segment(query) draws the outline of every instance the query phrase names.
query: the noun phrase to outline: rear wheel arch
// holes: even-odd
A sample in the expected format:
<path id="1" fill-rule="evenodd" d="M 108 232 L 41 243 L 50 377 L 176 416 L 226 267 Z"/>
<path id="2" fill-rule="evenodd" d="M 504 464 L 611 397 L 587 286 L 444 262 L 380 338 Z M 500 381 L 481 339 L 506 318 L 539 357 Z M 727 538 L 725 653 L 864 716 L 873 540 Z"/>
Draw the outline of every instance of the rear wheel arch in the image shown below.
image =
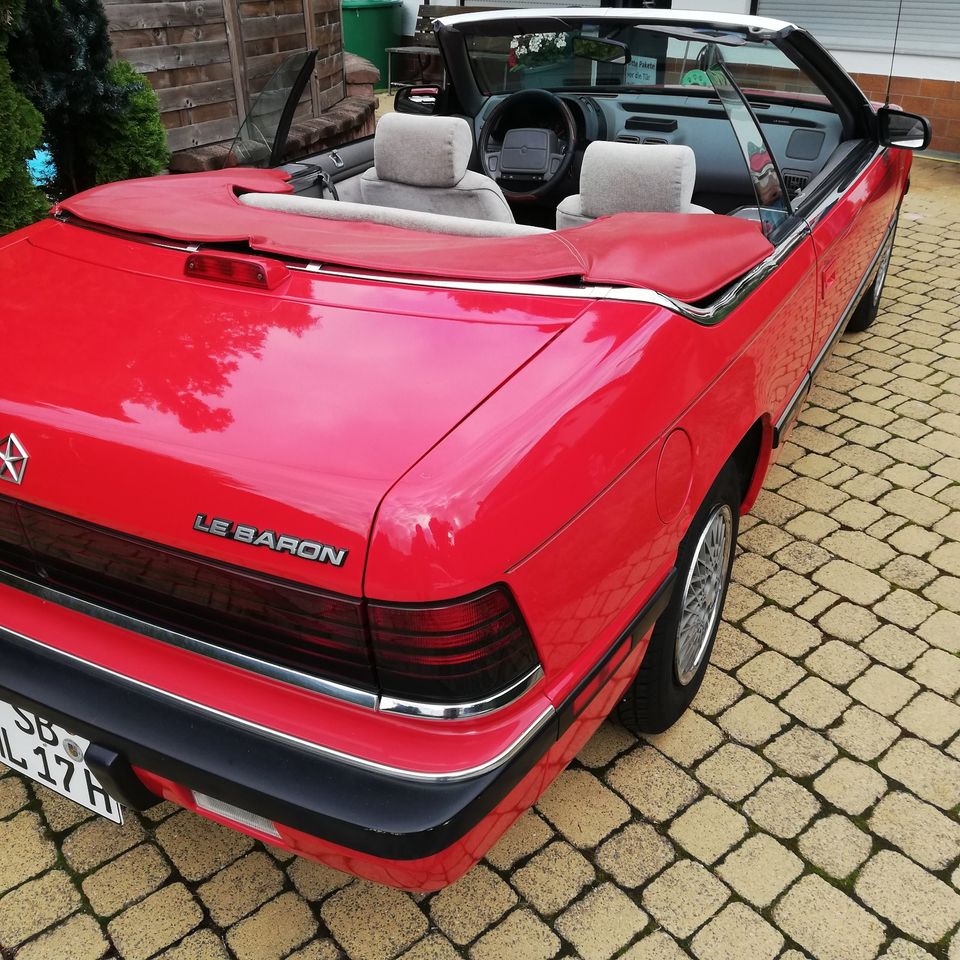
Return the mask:
<path id="1" fill-rule="evenodd" d="M 741 492 L 741 515 L 745 515 L 753 506 L 761 490 L 772 458 L 773 442 L 773 425 L 770 415 L 765 415 L 754 422 L 735 448 L 728 462 L 733 464 L 740 480 Z"/>

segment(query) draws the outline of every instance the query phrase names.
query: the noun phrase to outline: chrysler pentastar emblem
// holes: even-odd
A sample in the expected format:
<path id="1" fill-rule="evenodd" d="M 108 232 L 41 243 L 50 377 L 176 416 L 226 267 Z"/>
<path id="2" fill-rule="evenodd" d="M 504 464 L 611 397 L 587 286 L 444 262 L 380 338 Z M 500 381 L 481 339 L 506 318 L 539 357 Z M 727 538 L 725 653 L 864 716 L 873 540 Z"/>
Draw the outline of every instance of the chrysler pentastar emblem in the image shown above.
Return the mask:
<path id="1" fill-rule="evenodd" d="M 16 484 L 21 485 L 29 457 L 20 441 L 15 434 L 11 433 L 0 441 L 0 479 Z"/>

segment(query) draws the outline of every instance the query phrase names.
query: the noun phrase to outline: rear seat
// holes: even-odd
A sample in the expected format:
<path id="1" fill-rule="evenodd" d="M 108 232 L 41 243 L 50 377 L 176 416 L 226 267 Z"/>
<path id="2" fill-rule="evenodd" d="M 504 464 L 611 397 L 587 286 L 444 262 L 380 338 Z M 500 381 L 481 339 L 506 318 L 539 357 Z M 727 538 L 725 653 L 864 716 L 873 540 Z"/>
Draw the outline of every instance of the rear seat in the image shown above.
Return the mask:
<path id="1" fill-rule="evenodd" d="M 285 194 L 259 193 L 247 193 L 239 196 L 240 202 L 250 207 L 321 219 L 368 222 L 431 233 L 478 237 L 503 237 L 526 236 L 551 232 L 547 229 L 519 224 L 452 216 L 398 208 Z"/>

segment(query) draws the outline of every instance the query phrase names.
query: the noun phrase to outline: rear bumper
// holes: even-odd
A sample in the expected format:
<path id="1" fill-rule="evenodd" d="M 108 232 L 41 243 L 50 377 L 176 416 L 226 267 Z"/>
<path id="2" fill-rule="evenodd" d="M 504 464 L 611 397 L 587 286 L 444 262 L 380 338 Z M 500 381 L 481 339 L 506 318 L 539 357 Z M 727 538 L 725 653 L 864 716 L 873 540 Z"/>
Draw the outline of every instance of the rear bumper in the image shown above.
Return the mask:
<path id="1" fill-rule="evenodd" d="M 422 861 L 451 848 L 482 822 L 528 775 L 561 738 L 602 686 L 607 671 L 616 667 L 645 636 L 669 600 L 673 579 L 671 574 L 587 677 L 556 709 L 546 711 L 509 751 L 482 768 L 453 776 L 406 771 L 319 753 L 315 745 L 295 740 L 134 681 L 54 649 L 21 634 L 0 627 L 0 697 L 39 714 L 92 741 L 91 764 L 120 801 L 137 808 L 159 801 L 132 771 L 134 767 L 273 821 L 278 824 L 363 857 L 392 861 Z"/>

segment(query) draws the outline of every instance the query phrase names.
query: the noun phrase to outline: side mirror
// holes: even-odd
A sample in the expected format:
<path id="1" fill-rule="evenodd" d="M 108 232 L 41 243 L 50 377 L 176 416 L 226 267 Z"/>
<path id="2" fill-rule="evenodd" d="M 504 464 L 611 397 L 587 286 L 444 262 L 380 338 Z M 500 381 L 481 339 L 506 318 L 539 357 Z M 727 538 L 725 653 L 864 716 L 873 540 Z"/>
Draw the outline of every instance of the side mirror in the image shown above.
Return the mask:
<path id="1" fill-rule="evenodd" d="M 880 145 L 916 150 L 925 150 L 929 145 L 932 135 L 931 123 L 924 117 L 884 106 L 879 108 L 877 114 L 879 139 Z"/>
<path id="2" fill-rule="evenodd" d="M 399 88 L 396 93 L 394 103 L 394 110 L 399 113 L 422 115 L 428 116 L 437 114 L 439 110 L 441 90 L 436 86 L 405 86 Z"/>

